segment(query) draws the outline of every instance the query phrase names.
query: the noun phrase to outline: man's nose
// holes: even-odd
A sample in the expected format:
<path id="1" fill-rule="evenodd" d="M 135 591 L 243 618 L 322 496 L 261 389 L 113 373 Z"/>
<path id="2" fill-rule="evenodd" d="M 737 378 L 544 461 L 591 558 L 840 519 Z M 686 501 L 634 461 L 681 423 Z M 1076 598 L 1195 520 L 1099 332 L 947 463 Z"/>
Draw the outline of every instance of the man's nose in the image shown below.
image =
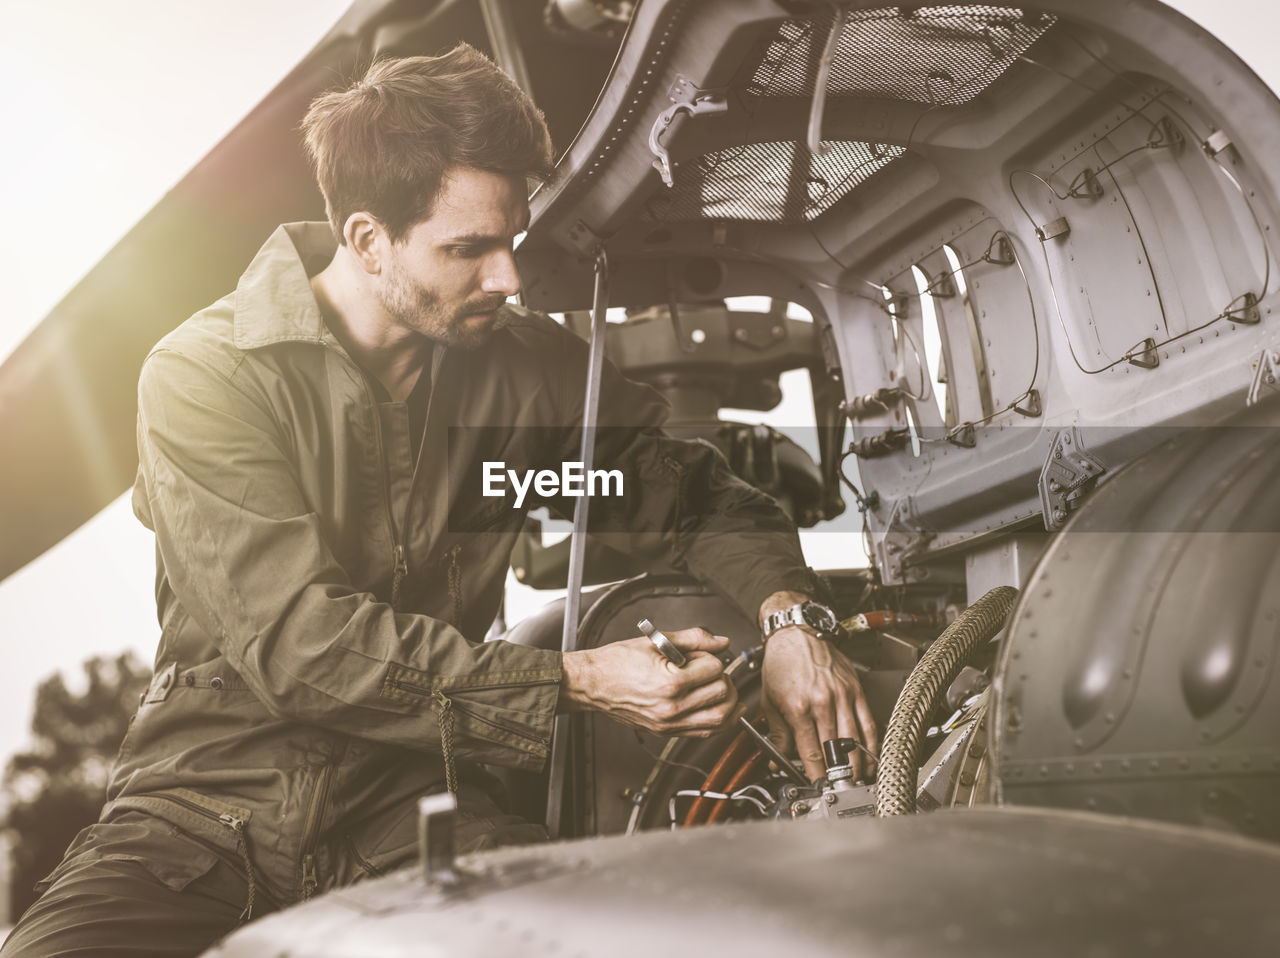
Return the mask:
<path id="1" fill-rule="evenodd" d="M 507 297 L 515 296 L 521 289 L 521 283 L 512 252 L 508 250 L 499 250 L 486 259 L 484 275 L 482 279 L 482 288 L 484 292 L 498 294 Z"/>

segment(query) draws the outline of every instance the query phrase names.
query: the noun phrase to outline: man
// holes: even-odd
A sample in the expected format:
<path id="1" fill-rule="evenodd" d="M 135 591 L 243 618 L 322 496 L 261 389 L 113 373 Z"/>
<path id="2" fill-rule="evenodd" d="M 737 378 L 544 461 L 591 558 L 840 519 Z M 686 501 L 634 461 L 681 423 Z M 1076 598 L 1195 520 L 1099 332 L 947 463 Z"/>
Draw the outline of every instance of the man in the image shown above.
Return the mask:
<path id="1" fill-rule="evenodd" d="M 551 163 L 548 133 L 532 102 L 485 58 L 463 46 L 442 57 L 381 62 L 351 89 L 318 98 L 303 125 L 330 223 L 284 226 L 268 240 L 231 295 L 193 317 L 161 342 L 144 363 L 139 388 L 137 514 L 157 535 L 160 641 L 154 678 L 123 743 L 100 822 L 80 834 L 4 947 L 3 955 L 194 955 L 242 921 L 413 859 L 416 797 L 447 788 L 458 794 L 461 850 L 542 837 L 542 829 L 501 812 L 480 762 L 536 769 L 546 759 L 554 713 L 588 708 L 660 734 L 710 735 L 737 714 L 736 695 L 715 655 L 727 642 L 695 628 L 670 633 L 691 661 L 676 670 L 642 637 L 568 655 L 479 639 L 493 618 L 523 510 L 481 495 L 480 463 L 542 469 L 575 457 L 579 441 L 586 346 L 548 319 L 504 304 L 520 290 L 511 248 L 528 221 L 526 176 L 545 176 Z M 662 400 L 609 368 L 603 384 L 598 460 L 625 475 L 627 495 L 593 505 L 601 534 L 626 534 L 628 548 L 670 557 L 770 624 L 763 683 L 774 730 L 791 727 L 809 775 L 822 774 L 820 740 L 839 735 L 874 741 L 873 725 L 850 665 L 796 618 L 813 585 L 790 526 L 774 503 L 734 478 L 713 448 L 664 437 Z"/>

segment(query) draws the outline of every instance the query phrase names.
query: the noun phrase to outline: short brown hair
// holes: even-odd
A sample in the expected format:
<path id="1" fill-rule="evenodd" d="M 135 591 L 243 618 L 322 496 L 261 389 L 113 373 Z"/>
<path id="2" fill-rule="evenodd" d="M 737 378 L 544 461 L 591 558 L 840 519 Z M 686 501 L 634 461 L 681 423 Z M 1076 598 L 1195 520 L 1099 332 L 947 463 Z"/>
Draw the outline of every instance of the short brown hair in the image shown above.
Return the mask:
<path id="1" fill-rule="evenodd" d="M 530 98 L 489 59 L 465 43 L 441 56 L 383 59 L 372 64 L 362 79 L 346 89 L 323 94 L 313 101 L 301 127 L 333 231 L 341 244 L 345 222 L 353 212 L 368 211 L 384 225 L 393 241 L 400 241 L 414 224 L 430 216 L 445 173 L 454 166 L 545 180 L 552 167 L 551 143 L 544 118 Z"/>

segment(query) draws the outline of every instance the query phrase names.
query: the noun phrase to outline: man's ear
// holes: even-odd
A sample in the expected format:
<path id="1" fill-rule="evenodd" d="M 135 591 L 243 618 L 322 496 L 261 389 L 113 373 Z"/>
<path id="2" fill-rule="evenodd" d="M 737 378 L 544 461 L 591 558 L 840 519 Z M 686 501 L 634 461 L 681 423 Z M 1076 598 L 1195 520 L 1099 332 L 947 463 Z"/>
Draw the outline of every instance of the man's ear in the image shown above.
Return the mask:
<path id="1" fill-rule="evenodd" d="M 377 219 L 367 212 L 359 211 L 350 215 L 344 224 L 343 235 L 347 246 L 366 272 L 373 275 L 380 274 L 390 240 L 383 226 Z"/>

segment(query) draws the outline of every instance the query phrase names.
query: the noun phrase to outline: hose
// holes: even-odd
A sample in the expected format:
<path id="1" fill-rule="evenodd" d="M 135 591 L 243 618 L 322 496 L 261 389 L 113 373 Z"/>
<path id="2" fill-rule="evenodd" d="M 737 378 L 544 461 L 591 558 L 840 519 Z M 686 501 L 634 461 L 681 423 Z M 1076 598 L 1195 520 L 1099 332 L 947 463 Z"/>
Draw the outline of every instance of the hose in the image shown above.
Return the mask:
<path id="1" fill-rule="evenodd" d="M 740 788 L 754 778 L 762 774 L 766 770 L 768 763 L 768 756 L 756 748 L 732 777 L 728 781 L 724 788 L 725 794 L 732 795 Z M 714 805 L 710 810 L 706 818 L 706 824 L 713 824 L 723 819 L 729 810 L 730 802 L 723 801 Z"/>
<path id="2" fill-rule="evenodd" d="M 1003 627 L 1018 597 L 1018 590 L 1008 586 L 999 586 L 986 593 L 956 619 L 929 648 L 910 674 L 893 710 L 881 748 L 876 792 L 875 813 L 877 817 L 911 814 L 915 813 L 921 733 L 944 692 L 976 648 L 993 638 Z"/>
<path id="3" fill-rule="evenodd" d="M 713 768 L 699 789 L 702 792 L 722 792 L 724 783 L 730 779 L 740 767 L 739 763 L 748 752 L 752 744 L 746 732 L 739 732 Z M 682 824 L 686 827 L 703 823 L 704 817 L 709 814 L 714 804 L 714 800 L 698 797 L 691 805 Z"/>

